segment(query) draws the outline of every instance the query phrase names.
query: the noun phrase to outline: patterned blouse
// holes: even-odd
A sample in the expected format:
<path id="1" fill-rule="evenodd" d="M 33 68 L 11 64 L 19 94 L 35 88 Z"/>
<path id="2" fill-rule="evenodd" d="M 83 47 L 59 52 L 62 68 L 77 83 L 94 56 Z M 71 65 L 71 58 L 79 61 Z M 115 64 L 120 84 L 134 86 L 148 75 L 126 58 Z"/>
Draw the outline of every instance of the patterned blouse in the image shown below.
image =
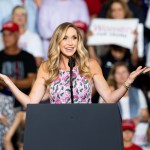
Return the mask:
<path id="1" fill-rule="evenodd" d="M 50 88 L 50 103 L 53 104 L 62 104 L 71 103 L 71 98 L 70 81 L 70 71 L 65 71 L 60 69 L 60 74 L 58 78 L 51 83 Z M 74 67 L 72 71 L 72 79 L 73 91 L 74 103 L 91 103 L 91 102 L 92 84 L 90 84 L 87 78 L 79 74 L 79 70 L 78 67 Z"/>

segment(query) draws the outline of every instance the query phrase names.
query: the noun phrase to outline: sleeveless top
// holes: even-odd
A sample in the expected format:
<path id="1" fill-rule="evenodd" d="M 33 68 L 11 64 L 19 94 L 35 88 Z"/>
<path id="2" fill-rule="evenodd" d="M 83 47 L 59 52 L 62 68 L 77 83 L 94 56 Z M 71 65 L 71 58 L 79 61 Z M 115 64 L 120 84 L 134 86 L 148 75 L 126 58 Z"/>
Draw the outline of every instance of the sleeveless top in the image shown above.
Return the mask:
<path id="1" fill-rule="evenodd" d="M 70 71 L 65 71 L 61 69 L 60 69 L 59 73 L 60 71 L 59 77 L 50 84 L 50 103 L 53 104 L 64 104 L 71 103 L 71 98 L 70 81 Z M 92 85 L 93 84 L 90 84 L 87 78 L 79 74 L 79 70 L 78 67 L 74 67 L 72 71 L 72 77 L 73 93 L 73 97 L 74 103 L 91 103 Z"/>

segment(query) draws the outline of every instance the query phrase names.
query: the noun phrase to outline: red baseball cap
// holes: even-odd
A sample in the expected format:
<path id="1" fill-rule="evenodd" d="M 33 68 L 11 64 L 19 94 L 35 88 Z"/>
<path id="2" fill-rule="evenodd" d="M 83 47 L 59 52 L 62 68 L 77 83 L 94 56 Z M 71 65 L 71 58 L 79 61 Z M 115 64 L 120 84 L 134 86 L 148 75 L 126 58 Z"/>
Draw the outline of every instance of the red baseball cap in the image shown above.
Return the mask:
<path id="1" fill-rule="evenodd" d="M 9 22 L 5 22 L 2 26 L 2 28 L 1 32 L 5 31 L 3 30 L 8 30 L 12 32 L 19 32 L 19 26 L 15 23 L 12 21 L 7 21 Z"/>
<path id="2" fill-rule="evenodd" d="M 135 125 L 133 121 L 134 120 L 128 119 L 124 119 L 126 120 L 122 120 L 122 129 L 125 130 L 130 130 L 135 131 Z"/>
<path id="3" fill-rule="evenodd" d="M 87 27 L 86 23 L 82 22 L 84 21 L 77 20 L 79 21 L 74 21 L 73 24 L 78 28 L 84 31 L 85 33 L 87 31 Z"/>

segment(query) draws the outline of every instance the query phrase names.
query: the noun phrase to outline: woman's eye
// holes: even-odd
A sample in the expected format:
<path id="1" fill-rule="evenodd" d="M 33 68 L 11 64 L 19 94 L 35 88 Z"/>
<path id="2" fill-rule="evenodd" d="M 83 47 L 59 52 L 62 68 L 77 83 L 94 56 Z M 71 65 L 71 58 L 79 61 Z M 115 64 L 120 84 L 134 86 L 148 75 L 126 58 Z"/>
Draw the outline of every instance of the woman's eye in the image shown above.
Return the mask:
<path id="1" fill-rule="evenodd" d="M 63 40 L 66 40 L 67 38 L 68 37 L 64 37 Z"/>
<path id="2" fill-rule="evenodd" d="M 75 36 L 73 36 L 73 39 L 77 39 L 77 37 Z"/>

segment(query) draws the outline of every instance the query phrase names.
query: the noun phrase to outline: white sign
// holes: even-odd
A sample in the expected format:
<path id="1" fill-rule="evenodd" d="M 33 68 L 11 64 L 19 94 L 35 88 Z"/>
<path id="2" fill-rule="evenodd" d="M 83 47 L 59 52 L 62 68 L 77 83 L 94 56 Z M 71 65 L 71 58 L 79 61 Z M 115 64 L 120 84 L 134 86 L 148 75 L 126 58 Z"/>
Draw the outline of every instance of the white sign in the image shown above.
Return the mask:
<path id="1" fill-rule="evenodd" d="M 150 6 L 147 13 L 146 21 L 145 22 L 145 26 L 150 29 Z"/>
<path id="2" fill-rule="evenodd" d="M 91 31 L 93 35 L 91 36 L 89 36 L 87 43 L 89 45 L 105 45 L 114 44 L 125 47 L 126 48 L 133 49 L 134 42 L 135 38 L 134 32 L 137 30 L 138 26 L 138 24 L 139 20 L 137 19 L 93 19 L 91 23 L 90 30 Z M 142 30 L 141 28 L 140 30 Z"/>

